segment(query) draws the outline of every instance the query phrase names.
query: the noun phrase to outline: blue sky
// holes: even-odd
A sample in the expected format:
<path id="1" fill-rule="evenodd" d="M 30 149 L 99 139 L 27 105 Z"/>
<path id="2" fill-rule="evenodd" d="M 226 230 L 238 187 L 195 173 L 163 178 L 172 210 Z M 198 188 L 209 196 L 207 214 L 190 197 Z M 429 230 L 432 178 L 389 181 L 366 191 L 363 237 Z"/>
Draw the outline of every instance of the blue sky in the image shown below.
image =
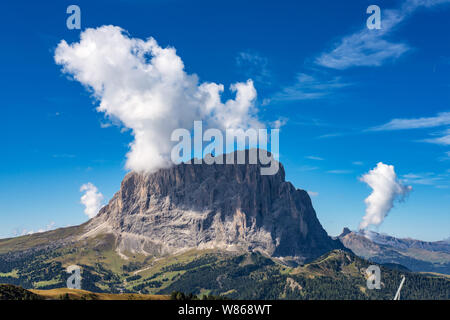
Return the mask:
<path id="1" fill-rule="evenodd" d="M 78 224 L 87 220 L 80 202 L 80 186 L 92 182 L 108 201 L 117 190 L 126 171 L 125 166 L 128 145 L 133 139 L 129 130 L 113 125 L 95 108 L 98 104 L 79 82 L 69 80 L 54 59 L 56 46 L 64 39 L 69 43 L 79 41 L 80 31 L 105 25 L 116 25 L 127 31 L 130 37 L 144 39 L 154 37 L 161 47 L 173 46 L 189 74 L 197 74 L 201 81 L 221 83 L 227 88 L 234 83 L 253 79 L 257 95 L 256 103 L 261 121 L 283 120 L 280 136 L 280 159 L 285 165 L 287 177 L 296 187 L 310 191 L 318 217 L 329 234 L 336 235 L 346 226 L 356 230 L 365 212 L 364 200 L 372 190 L 358 178 L 381 162 L 394 166 L 398 177 L 414 188 L 404 202 L 397 203 L 378 230 L 397 236 L 433 240 L 439 240 L 450 236 L 450 115 L 450 43 L 448 39 L 450 4 L 443 1 L 319 1 L 300 3 L 296 1 L 136 1 L 76 1 L 82 10 L 81 30 L 66 29 L 66 6 L 76 3 L 63 1 L 45 1 L 24 3 L 2 2 L 0 10 L 2 48 L 0 52 L 3 123 L 0 129 L 3 153 L 0 159 L 0 238 L 29 231 Z M 367 7 L 376 3 L 381 9 L 382 30 L 366 29 Z M 225 99 L 231 93 L 225 89 Z"/>

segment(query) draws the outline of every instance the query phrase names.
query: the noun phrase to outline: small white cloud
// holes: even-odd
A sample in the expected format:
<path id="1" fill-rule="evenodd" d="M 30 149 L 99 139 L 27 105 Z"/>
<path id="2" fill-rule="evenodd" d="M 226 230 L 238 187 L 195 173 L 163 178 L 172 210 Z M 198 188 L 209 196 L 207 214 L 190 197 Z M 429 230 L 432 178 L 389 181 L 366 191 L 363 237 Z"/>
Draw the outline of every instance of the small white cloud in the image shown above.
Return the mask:
<path id="1" fill-rule="evenodd" d="M 375 127 L 369 129 L 369 131 L 387 131 L 398 130 L 413 129 L 428 128 L 442 126 L 446 125 L 450 125 L 450 112 L 442 112 L 433 117 L 427 117 L 404 119 L 394 119 L 383 125 Z"/>
<path id="2" fill-rule="evenodd" d="M 442 185 L 442 183 L 445 183 L 445 179 L 446 177 L 442 175 L 438 175 L 432 172 L 427 172 L 429 173 L 421 173 L 419 174 L 411 173 L 403 175 L 402 177 L 404 181 L 411 184 L 426 185 L 430 186 L 433 185 L 437 187 L 438 183 L 440 185 Z"/>
<path id="3" fill-rule="evenodd" d="M 329 133 L 327 134 L 321 135 L 317 137 L 317 139 L 321 139 L 330 138 L 339 137 L 345 135 L 342 133 Z"/>
<path id="4" fill-rule="evenodd" d="M 421 177 L 420 175 L 409 173 L 411 174 L 407 174 L 403 175 L 403 178 L 406 179 L 416 179 Z"/>
<path id="5" fill-rule="evenodd" d="M 13 233 L 14 236 L 22 235 L 31 235 L 36 233 L 40 233 L 48 231 L 55 229 L 56 224 L 54 223 L 56 222 L 52 221 L 43 228 L 39 228 L 37 231 L 33 230 L 23 229 L 20 231 L 15 230 Z"/>
<path id="6" fill-rule="evenodd" d="M 313 171 L 319 169 L 319 167 L 315 166 L 301 165 L 303 166 L 298 167 L 297 170 L 303 172 L 309 171 Z"/>
<path id="7" fill-rule="evenodd" d="M 101 122 L 100 125 L 101 128 L 108 128 L 112 126 L 112 124 L 107 122 Z"/>
<path id="8" fill-rule="evenodd" d="M 270 123 L 270 126 L 273 128 L 278 129 L 284 126 L 288 121 L 288 119 L 284 117 L 281 118 L 276 120 Z"/>
<path id="9" fill-rule="evenodd" d="M 311 191 L 307 191 L 308 195 L 311 197 L 316 197 L 320 194 L 317 192 Z"/>
<path id="10" fill-rule="evenodd" d="M 425 139 L 421 141 L 425 142 L 442 145 L 450 145 L 450 128 L 440 133 L 437 133 L 441 135 L 440 137 Z"/>
<path id="11" fill-rule="evenodd" d="M 55 223 L 56 222 L 52 221 L 46 226 L 46 230 L 49 230 L 54 229 L 55 225 Z"/>
<path id="12" fill-rule="evenodd" d="M 320 157 L 316 156 L 306 156 L 305 158 L 312 160 L 323 161 L 324 159 Z"/>
<path id="13" fill-rule="evenodd" d="M 327 173 L 338 174 L 348 174 L 354 172 L 351 170 L 330 170 L 326 172 L 329 172 Z"/>
<path id="14" fill-rule="evenodd" d="M 376 226 L 380 225 L 393 207 L 395 200 L 404 198 L 412 189 L 412 187 L 404 185 L 399 181 L 392 165 L 387 165 L 381 162 L 379 162 L 376 167 L 365 174 L 360 179 L 360 181 L 365 182 L 372 189 L 372 193 L 365 199 L 366 206 L 366 212 L 359 226 L 360 229 L 366 229 L 370 226 Z"/>
<path id="15" fill-rule="evenodd" d="M 415 129 L 432 128 L 437 127 L 446 126 L 450 125 L 450 112 L 442 112 L 433 117 L 427 117 L 404 119 L 394 119 L 383 125 L 371 128 L 366 131 L 385 131 L 400 130 Z M 441 131 L 433 134 L 434 138 L 430 138 L 419 140 L 419 142 L 424 142 L 443 145 L 450 145 L 450 127 Z"/>
<path id="16" fill-rule="evenodd" d="M 356 161 L 352 162 L 353 165 L 362 166 L 364 163 L 361 161 Z"/>
<path id="17" fill-rule="evenodd" d="M 80 191 L 84 193 L 81 198 L 81 202 L 85 207 L 84 213 L 90 218 L 92 218 L 97 215 L 100 209 L 102 208 L 103 204 L 104 197 L 93 184 L 89 182 L 81 186 Z"/>
<path id="18" fill-rule="evenodd" d="M 397 59 L 411 48 L 406 43 L 396 43 L 386 39 L 396 28 L 399 24 L 412 15 L 415 11 L 421 7 L 429 7 L 443 3 L 449 2 L 449 0 L 405 0 L 399 9 L 382 9 L 381 29 L 377 30 L 370 30 L 365 26 L 357 32 L 345 37 L 335 45 L 333 49 L 329 52 L 324 53 L 316 59 L 316 63 L 322 66 L 335 69 L 346 69 L 351 67 L 366 66 L 379 66 L 387 61 Z"/>
<path id="19" fill-rule="evenodd" d="M 265 84 L 270 84 L 271 74 L 268 67 L 268 59 L 255 52 L 245 51 L 238 54 L 236 58 L 236 63 L 242 73 L 260 83 Z"/>
<path id="20" fill-rule="evenodd" d="M 298 73 L 296 76 L 296 81 L 291 85 L 285 87 L 281 90 L 273 95 L 264 103 L 275 102 L 296 101 L 307 100 L 311 100 L 323 98 L 333 93 L 337 89 L 343 88 L 349 86 L 349 83 L 344 83 L 340 77 L 329 78 L 322 75 L 318 75 L 314 76 L 303 73 Z"/>

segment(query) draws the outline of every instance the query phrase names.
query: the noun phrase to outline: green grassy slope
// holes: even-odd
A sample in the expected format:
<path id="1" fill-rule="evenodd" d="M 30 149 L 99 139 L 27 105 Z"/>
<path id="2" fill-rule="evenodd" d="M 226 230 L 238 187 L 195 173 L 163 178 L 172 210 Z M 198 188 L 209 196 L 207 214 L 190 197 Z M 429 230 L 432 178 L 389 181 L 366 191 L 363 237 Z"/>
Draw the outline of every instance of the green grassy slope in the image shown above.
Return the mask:
<path id="1" fill-rule="evenodd" d="M 68 238 L 75 235 L 80 234 L 83 229 L 85 225 L 84 225 L 61 228 L 50 231 L 17 237 L 12 238 L 0 239 L 0 254 L 6 254 L 12 252 L 18 251 L 22 251 L 30 249 L 41 246 L 51 245 L 57 241 L 63 239 Z"/>

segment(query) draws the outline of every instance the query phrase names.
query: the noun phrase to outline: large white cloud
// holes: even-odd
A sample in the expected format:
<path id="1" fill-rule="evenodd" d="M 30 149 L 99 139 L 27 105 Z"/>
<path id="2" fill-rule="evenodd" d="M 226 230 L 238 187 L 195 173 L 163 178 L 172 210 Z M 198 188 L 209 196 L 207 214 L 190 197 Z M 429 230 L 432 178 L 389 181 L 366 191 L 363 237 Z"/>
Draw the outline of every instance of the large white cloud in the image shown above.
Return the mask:
<path id="1" fill-rule="evenodd" d="M 366 206 L 366 213 L 361 222 L 359 228 L 362 229 L 366 229 L 371 225 L 376 226 L 380 225 L 393 207 L 395 199 L 403 199 L 412 189 L 412 187 L 403 185 L 398 179 L 393 166 L 379 162 L 376 167 L 361 177 L 360 180 L 368 184 L 372 188 L 372 192 L 365 200 Z"/>
<path id="2" fill-rule="evenodd" d="M 91 183 L 87 183 L 82 185 L 79 192 L 84 192 L 81 198 L 81 202 L 85 207 L 84 213 L 90 218 L 92 218 L 97 215 L 97 214 L 102 207 L 104 198 L 103 194 L 98 191 L 97 187 Z"/>
<path id="3" fill-rule="evenodd" d="M 63 66 L 63 70 L 92 91 L 99 103 L 97 110 L 104 113 L 112 119 L 119 120 L 126 127 L 131 129 L 134 137 L 127 158 L 126 167 L 131 170 L 151 172 L 159 168 L 171 166 L 170 153 L 173 144 L 170 140 L 171 132 L 177 128 L 191 129 L 195 120 L 203 120 L 204 125 L 221 129 L 243 129 L 262 126 L 257 118 L 255 105 L 256 91 L 251 80 L 243 83 L 236 83 L 230 86 L 230 90 L 235 93 L 235 98 L 222 102 L 221 95 L 224 89 L 222 84 L 206 82 L 200 83 L 197 75 L 185 73 L 183 62 L 173 47 L 163 48 L 152 38 L 144 40 L 129 37 L 119 26 L 103 26 L 95 29 L 86 29 L 80 36 L 80 41 L 69 45 L 66 41 L 62 40 L 55 51 L 55 62 Z"/>

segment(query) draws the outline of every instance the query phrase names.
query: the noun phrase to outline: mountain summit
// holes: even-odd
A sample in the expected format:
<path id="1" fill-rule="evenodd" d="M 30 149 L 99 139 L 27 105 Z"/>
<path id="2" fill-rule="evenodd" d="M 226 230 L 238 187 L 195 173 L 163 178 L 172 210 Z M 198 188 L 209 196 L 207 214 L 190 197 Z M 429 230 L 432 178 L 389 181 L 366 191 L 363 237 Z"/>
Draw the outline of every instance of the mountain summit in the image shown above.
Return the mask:
<path id="1" fill-rule="evenodd" d="M 277 174 L 269 176 L 260 174 L 261 164 L 201 164 L 195 165 L 182 163 L 167 169 L 163 169 L 151 174 L 131 172 L 123 180 L 120 191 L 116 193 L 109 203 L 87 225 L 82 238 L 91 237 L 103 233 L 112 233 L 116 239 L 116 251 L 123 256 L 129 253 L 139 253 L 147 255 L 162 255 L 176 253 L 191 249 L 223 249 L 229 251 L 256 251 L 272 257 L 289 257 L 301 263 L 311 260 L 331 250 L 344 248 L 340 242 L 329 237 L 318 220 L 310 199 L 306 191 L 295 188 L 290 182 L 286 182 L 284 169 L 281 164 Z"/>

